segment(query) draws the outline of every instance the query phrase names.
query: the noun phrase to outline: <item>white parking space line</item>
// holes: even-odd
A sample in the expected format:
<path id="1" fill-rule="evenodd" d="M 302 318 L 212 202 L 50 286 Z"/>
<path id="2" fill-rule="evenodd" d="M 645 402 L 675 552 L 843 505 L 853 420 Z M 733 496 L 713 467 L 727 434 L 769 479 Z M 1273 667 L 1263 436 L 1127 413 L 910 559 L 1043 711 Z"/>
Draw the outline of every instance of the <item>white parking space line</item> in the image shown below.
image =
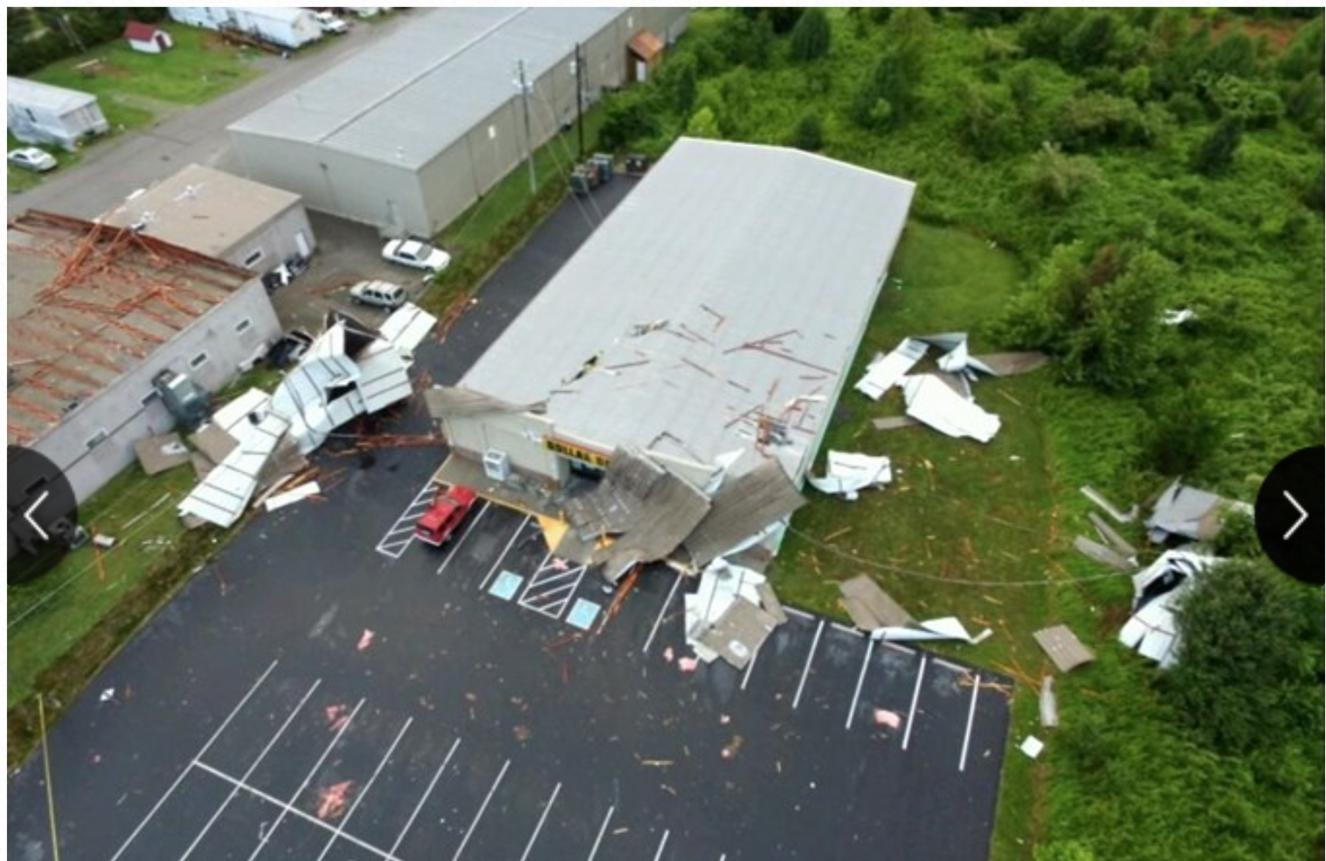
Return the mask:
<path id="1" fill-rule="evenodd" d="M 249 766 L 239 780 L 246 783 L 281 737 L 311 696 L 321 684 L 321 679 L 317 679 L 310 687 L 262 750 Z M 180 861 L 185 861 L 193 852 L 208 832 L 239 792 L 238 786 L 232 788 L 230 793 L 205 824 L 181 856 Z"/>
<path id="2" fill-rule="evenodd" d="M 854 637 L 858 637 L 862 636 L 862 632 L 855 628 L 835 621 L 830 623 L 836 630 L 845 633 Z"/>
<path id="3" fill-rule="evenodd" d="M 880 643 L 885 647 L 886 647 L 904 654 L 912 655 L 916 654 L 916 650 L 894 642 L 884 640 Z"/>
<path id="4" fill-rule="evenodd" d="M 760 648 L 757 648 L 747 665 L 740 687 L 744 692 L 749 681 L 760 652 Z"/>
<path id="5" fill-rule="evenodd" d="M 594 861 L 615 809 L 615 806 L 610 806 L 606 813 L 596 838 L 592 846 L 586 861 Z"/>
<path id="6" fill-rule="evenodd" d="M 859 699 L 868 670 L 873 651 L 874 641 L 867 639 L 867 647 L 847 716 L 846 720 L 845 729 L 850 730 L 853 722 Z"/>
<path id="7" fill-rule="evenodd" d="M 814 657 L 825 625 L 825 621 L 821 620 L 817 628 L 811 647 L 807 656 L 806 662 L 793 700 L 792 707 L 794 710 L 798 707 L 808 675 Z"/>
<path id="8" fill-rule="evenodd" d="M 969 673 L 968 669 L 960 665 L 936 656 L 931 658 L 931 662 L 957 673 L 965 675 Z"/>
<path id="9" fill-rule="evenodd" d="M 464 836 L 451 861 L 457 861 L 461 856 L 472 835 L 510 765 L 510 759 L 507 759 L 499 772 Z"/>
<path id="10" fill-rule="evenodd" d="M 440 575 L 459 550 L 461 546 L 487 511 L 491 505 L 486 499 L 483 504 L 462 533 L 453 544 L 435 574 Z"/>
<path id="11" fill-rule="evenodd" d="M 920 692 L 926 667 L 927 655 L 922 655 L 912 697 L 903 738 L 900 749 L 906 750 L 908 745 L 913 725 Z"/>
<path id="12" fill-rule="evenodd" d="M 520 861 L 527 861 L 528 858 L 550 811 L 560 791 L 562 784 L 559 782 L 554 788 L 542 811 L 535 828 L 521 856 Z"/>
<path id="13" fill-rule="evenodd" d="M 642 648 L 641 653 L 647 654 L 661 624 L 663 618 L 674 597 L 683 577 L 682 573 L 678 572 L 671 588 L 659 611 L 649 635 Z"/>
<path id="14" fill-rule="evenodd" d="M 278 660 L 273 660 L 267 668 L 207 741 L 189 764 L 184 767 L 174 781 L 111 858 L 111 861 L 117 861 L 136 837 L 154 816 L 165 802 L 177 788 L 189 771 L 193 763 L 206 753 L 215 741 L 263 683 L 278 664 Z"/>
<path id="15" fill-rule="evenodd" d="M 375 549 L 379 553 L 394 560 L 400 558 L 413 540 L 416 521 L 431 505 L 440 486 L 430 479 L 397 518 L 379 541 Z"/>
<path id="16" fill-rule="evenodd" d="M 813 619 L 815 618 L 813 614 L 795 607 L 787 605 L 783 605 L 783 609 L 787 612 L 805 619 Z"/>
<path id="17" fill-rule="evenodd" d="M 667 844 L 670 834 L 670 830 L 665 830 L 662 837 L 654 857 L 654 861 L 659 861 Z"/>
<path id="18" fill-rule="evenodd" d="M 486 587 L 489 581 L 496 572 L 509 551 L 531 520 L 530 516 L 526 515 L 522 522 L 512 534 L 505 547 L 483 579 L 479 586 L 479 591 L 483 591 Z"/>
<path id="19" fill-rule="evenodd" d="M 419 801 L 387 854 L 393 855 L 404 840 L 438 781 L 448 765 L 461 741 L 459 736 L 453 743 L 442 763 L 435 772 Z"/>
<path id="20" fill-rule="evenodd" d="M 382 770 L 385 766 L 412 722 L 412 718 L 408 718 L 404 724 L 366 783 L 358 794 L 345 816 L 338 824 L 336 830 L 328 840 L 316 861 L 321 861 L 339 837 L 343 836 L 345 830 L 361 802 L 371 789 Z"/>
<path id="21" fill-rule="evenodd" d="M 968 753 L 972 729 L 980 686 L 980 674 L 975 674 L 973 682 L 973 688 L 961 752 L 959 767 L 960 772 L 964 771 Z"/>
<path id="22" fill-rule="evenodd" d="M 340 728 L 295 792 L 291 796 L 270 828 L 263 833 L 258 844 L 250 855 L 247 861 L 253 861 L 263 850 L 282 823 L 286 814 L 303 793 L 316 775 L 331 752 L 348 729 L 365 701 L 361 698 L 344 724 Z"/>
<path id="23" fill-rule="evenodd" d="M 279 808 L 283 817 L 287 813 L 329 832 L 336 833 L 336 828 L 315 816 L 275 797 L 261 790 L 243 783 L 236 778 L 214 767 L 202 762 L 197 762 L 193 764 L 199 769 L 238 788 L 260 800 Z M 385 861 L 403 861 L 394 855 L 350 834 L 342 833 L 340 839 L 359 847 Z"/>

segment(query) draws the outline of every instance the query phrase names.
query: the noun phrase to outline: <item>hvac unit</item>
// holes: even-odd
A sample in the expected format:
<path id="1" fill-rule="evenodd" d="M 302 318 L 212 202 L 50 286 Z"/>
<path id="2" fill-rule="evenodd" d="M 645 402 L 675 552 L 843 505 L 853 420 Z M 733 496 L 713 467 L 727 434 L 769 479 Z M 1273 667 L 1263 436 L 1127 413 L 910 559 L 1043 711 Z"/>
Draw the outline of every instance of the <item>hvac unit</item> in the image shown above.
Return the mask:
<path id="1" fill-rule="evenodd" d="M 509 478 L 511 470 L 509 457 L 506 452 L 495 449 L 487 449 L 483 457 L 483 465 L 485 474 L 489 479 L 500 482 L 504 482 Z"/>

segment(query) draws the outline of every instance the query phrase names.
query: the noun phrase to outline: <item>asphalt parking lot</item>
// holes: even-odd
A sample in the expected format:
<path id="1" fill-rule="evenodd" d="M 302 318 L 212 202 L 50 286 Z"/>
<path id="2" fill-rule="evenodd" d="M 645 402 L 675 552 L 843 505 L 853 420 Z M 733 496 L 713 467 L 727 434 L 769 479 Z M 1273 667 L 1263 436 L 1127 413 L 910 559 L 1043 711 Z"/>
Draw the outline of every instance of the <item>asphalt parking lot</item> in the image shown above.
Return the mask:
<path id="1" fill-rule="evenodd" d="M 452 544 L 439 550 L 408 539 L 408 525 L 441 454 L 434 448 L 382 449 L 370 466 L 327 448 L 317 457 L 324 470 L 347 469 L 327 498 L 257 516 L 95 679 L 50 735 L 53 788 L 63 857 L 102 859 L 645 859 L 898 858 L 975 859 L 986 857 L 1009 718 L 1000 679 L 911 649 L 875 644 L 824 619 L 794 612 L 742 674 L 721 663 L 683 673 L 682 593 L 690 587 L 669 570 L 649 570 L 616 616 L 599 628 L 609 601 L 594 576 L 553 559 L 524 515 L 495 507 L 476 507 Z M 445 342 L 421 345 L 416 361 L 438 381 L 453 382 L 588 234 L 585 216 L 569 201 L 497 272 Z M 41 761 L 33 758 L 9 780 L 9 853 L 25 861 L 51 857 Z M 418 430 L 427 420 L 413 403 L 394 419 L 398 430 Z M 629 188 L 615 182 L 597 201 L 606 212 Z M 877 724 L 876 708 L 901 716 L 897 729 Z"/>

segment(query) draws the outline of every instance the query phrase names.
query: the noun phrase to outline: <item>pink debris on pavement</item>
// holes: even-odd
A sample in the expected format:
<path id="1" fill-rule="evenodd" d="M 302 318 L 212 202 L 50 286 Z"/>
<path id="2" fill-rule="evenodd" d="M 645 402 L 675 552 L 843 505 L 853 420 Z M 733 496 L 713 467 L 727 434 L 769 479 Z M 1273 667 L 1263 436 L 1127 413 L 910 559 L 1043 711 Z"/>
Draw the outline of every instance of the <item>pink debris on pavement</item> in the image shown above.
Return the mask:
<path id="1" fill-rule="evenodd" d="M 362 634 L 357 644 L 357 650 L 364 651 L 372 645 L 375 637 L 375 632 L 370 629 L 365 629 Z"/>

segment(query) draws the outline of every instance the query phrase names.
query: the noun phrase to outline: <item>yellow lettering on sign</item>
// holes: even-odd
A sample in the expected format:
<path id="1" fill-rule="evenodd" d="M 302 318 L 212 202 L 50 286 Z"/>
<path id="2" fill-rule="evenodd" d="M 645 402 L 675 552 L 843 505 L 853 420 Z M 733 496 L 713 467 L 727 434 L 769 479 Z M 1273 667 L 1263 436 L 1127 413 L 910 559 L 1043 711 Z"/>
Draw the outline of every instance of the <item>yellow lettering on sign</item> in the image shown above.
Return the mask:
<path id="1" fill-rule="evenodd" d="M 609 456 L 593 449 L 553 437 L 544 437 L 544 444 L 547 449 L 565 457 L 577 460 L 597 468 L 606 468 L 612 460 Z"/>

